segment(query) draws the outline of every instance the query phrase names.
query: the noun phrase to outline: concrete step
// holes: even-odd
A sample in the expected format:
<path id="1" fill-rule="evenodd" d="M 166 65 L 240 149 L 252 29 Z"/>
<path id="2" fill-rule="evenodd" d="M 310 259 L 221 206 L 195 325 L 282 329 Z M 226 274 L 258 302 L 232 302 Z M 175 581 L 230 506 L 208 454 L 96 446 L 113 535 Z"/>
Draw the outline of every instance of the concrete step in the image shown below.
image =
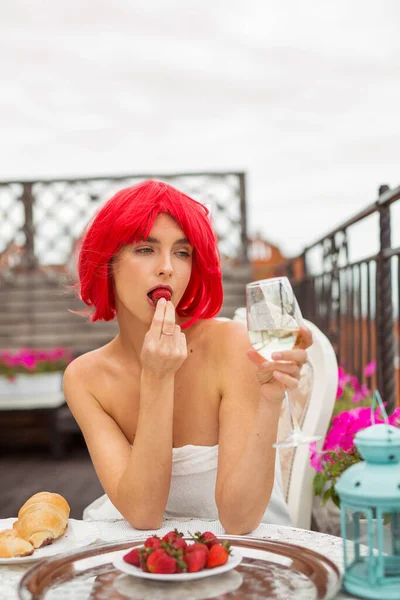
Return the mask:
<path id="1" fill-rule="evenodd" d="M 65 332 L 61 334 L 55 332 L 51 333 L 33 335 L 13 335 L 9 340 L 5 339 L 3 343 L 7 349 L 14 350 L 24 347 L 49 348 L 61 346 L 72 349 L 75 352 L 85 352 L 101 346 L 112 340 L 115 334 L 110 334 L 106 335 L 102 332 L 92 331 L 91 335 L 79 335 L 75 332 Z"/>
<path id="2" fill-rule="evenodd" d="M 36 301 L 58 298 L 74 298 L 76 293 L 66 288 L 63 289 L 58 286 L 35 288 L 37 287 L 25 288 L 13 288 L 0 290 L 0 302 L 6 304 L 11 302 Z"/>
<path id="3" fill-rule="evenodd" d="M 15 314 L 22 313 L 32 314 L 36 312 L 53 312 L 58 311 L 59 315 L 63 311 L 67 312 L 69 310 L 80 311 L 86 308 L 84 304 L 79 300 L 74 298 L 54 297 L 56 298 L 30 299 L 21 299 L 1 304 L 0 313 L 11 313 Z"/>
<path id="4" fill-rule="evenodd" d="M 53 286 L 55 287 L 71 283 L 66 275 L 55 271 L 51 271 L 47 272 L 38 272 L 10 273 L 0 272 L 0 289 L 26 288 L 30 289 L 33 287 L 44 287 Z"/>
<path id="5" fill-rule="evenodd" d="M 2 272 L 0 275 L 0 288 L 13 288 L 17 287 L 21 288 L 44 287 L 51 285 L 63 285 L 71 283 L 71 279 L 67 274 L 48 268 L 47 270 L 43 270 L 31 272 Z M 227 280 L 246 280 L 250 281 L 252 276 L 252 267 L 250 264 L 244 265 L 229 265 L 227 264 L 222 266 L 222 270 L 223 278 Z"/>
<path id="6" fill-rule="evenodd" d="M 65 332 L 74 331 L 78 333 L 86 333 L 91 335 L 92 331 L 101 331 L 105 334 L 116 332 L 118 328 L 116 321 L 111 321 L 107 322 L 103 321 L 98 321 L 93 323 L 78 317 L 73 320 L 69 319 L 62 322 L 44 322 L 39 323 L 27 320 L 13 323 L 11 331 L 9 324 L 0 323 L 0 338 L 1 340 L 18 335 L 37 335 L 55 332 L 62 336 Z"/>

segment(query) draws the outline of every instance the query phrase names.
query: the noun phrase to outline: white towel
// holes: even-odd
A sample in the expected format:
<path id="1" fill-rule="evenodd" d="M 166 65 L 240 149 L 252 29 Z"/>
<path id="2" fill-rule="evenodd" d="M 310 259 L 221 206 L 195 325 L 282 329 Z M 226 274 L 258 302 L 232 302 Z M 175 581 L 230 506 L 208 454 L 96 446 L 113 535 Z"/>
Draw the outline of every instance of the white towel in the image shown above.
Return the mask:
<path id="1" fill-rule="evenodd" d="M 187 445 L 182 447 L 173 449 L 172 471 L 170 491 L 165 512 L 165 519 L 182 518 L 193 518 L 218 520 L 218 511 L 215 500 L 215 489 L 217 473 L 218 451 L 218 446 L 203 446 Z M 275 480 L 270 500 L 262 519 L 262 523 L 269 523 L 279 525 L 291 525 L 288 509 L 284 499 L 279 458 L 277 452 L 275 467 Z M 103 495 L 84 509 L 83 520 L 120 520 L 124 518 L 110 501 L 107 495 Z"/>

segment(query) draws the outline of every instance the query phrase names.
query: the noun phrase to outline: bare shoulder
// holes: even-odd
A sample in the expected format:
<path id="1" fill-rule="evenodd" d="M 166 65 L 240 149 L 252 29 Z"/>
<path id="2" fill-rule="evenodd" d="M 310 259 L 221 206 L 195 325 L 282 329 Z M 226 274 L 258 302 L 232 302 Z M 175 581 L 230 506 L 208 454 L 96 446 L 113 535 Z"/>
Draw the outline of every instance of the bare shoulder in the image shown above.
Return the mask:
<path id="1" fill-rule="evenodd" d="M 74 359 L 66 368 L 63 379 L 64 383 L 64 388 L 67 394 L 68 389 L 71 385 L 78 386 L 82 389 L 84 389 L 93 394 L 94 390 L 97 386 L 99 381 L 109 369 L 109 362 L 107 359 L 109 352 L 108 345 L 86 353 Z"/>
<path id="2" fill-rule="evenodd" d="M 199 335 L 204 341 L 208 349 L 212 351 L 216 356 L 232 357 L 236 355 L 243 357 L 243 352 L 246 352 L 251 346 L 246 326 L 242 323 L 237 321 L 227 320 L 221 321 L 217 319 L 208 319 L 201 322 L 201 329 Z"/>
<path id="3" fill-rule="evenodd" d="M 101 359 L 98 354 L 98 349 L 84 354 L 76 358 L 69 364 L 65 370 L 64 375 L 64 380 L 68 380 L 72 378 L 78 378 L 80 379 L 89 375 L 95 370 L 98 364 Z"/>

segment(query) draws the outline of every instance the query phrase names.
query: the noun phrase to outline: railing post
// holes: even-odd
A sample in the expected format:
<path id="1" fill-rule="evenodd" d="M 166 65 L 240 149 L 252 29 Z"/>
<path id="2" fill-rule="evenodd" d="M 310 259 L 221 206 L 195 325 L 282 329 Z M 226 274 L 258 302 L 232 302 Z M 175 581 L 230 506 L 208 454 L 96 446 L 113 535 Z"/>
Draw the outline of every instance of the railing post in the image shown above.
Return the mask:
<path id="1" fill-rule="evenodd" d="M 299 283 L 296 285 L 301 289 L 301 293 L 302 311 L 308 311 L 309 309 L 308 300 L 309 302 L 309 289 L 307 273 L 306 251 L 305 249 L 296 265 L 296 271 L 297 269 L 296 278 Z M 292 263 L 293 262 L 297 259 L 293 259 Z"/>
<path id="2" fill-rule="evenodd" d="M 248 258 L 248 243 L 247 222 L 246 199 L 246 190 L 245 173 L 239 173 L 239 188 L 240 202 L 241 224 L 241 260 L 242 264 L 247 264 L 249 259 Z"/>
<path id="3" fill-rule="evenodd" d="M 391 228 L 390 207 L 386 204 L 380 204 L 378 199 L 378 207 L 380 219 L 380 250 L 377 265 L 377 334 L 378 384 L 385 402 L 387 411 L 390 415 L 395 407 L 395 376 L 394 365 L 395 347 L 394 334 L 391 259 L 385 255 L 385 250 L 391 249 Z M 379 197 L 390 188 L 385 184 L 379 187 Z"/>
<path id="4" fill-rule="evenodd" d="M 34 237 L 33 214 L 33 208 L 34 198 L 32 192 L 32 183 L 23 183 L 23 191 L 22 200 L 24 207 L 24 225 L 23 229 L 25 236 L 25 242 L 23 262 L 28 271 L 36 269 L 37 263 L 34 251 Z"/>

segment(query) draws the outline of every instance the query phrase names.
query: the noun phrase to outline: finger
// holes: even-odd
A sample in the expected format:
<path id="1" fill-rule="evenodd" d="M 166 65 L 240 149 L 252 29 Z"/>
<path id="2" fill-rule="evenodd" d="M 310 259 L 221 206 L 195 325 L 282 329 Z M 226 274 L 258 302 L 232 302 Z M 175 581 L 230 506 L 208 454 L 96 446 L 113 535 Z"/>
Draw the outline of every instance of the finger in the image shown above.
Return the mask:
<path id="1" fill-rule="evenodd" d="M 173 338 L 171 335 L 171 339 L 173 339 L 177 346 L 180 346 L 180 339 L 181 329 L 179 325 L 175 324 L 174 327 L 174 333 Z"/>
<path id="2" fill-rule="evenodd" d="M 272 355 L 272 359 L 276 361 L 282 361 L 280 360 L 298 363 L 299 365 L 303 365 L 307 360 L 307 354 L 305 350 L 290 350 L 279 352 L 274 352 Z"/>
<path id="3" fill-rule="evenodd" d="M 160 298 L 157 303 L 156 308 L 149 331 L 153 334 L 158 338 L 160 337 L 162 329 L 166 307 L 166 302 L 165 298 Z"/>
<path id="4" fill-rule="evenodd" d="M 273 382 L 274 380 L 273 371 L 269 372 L 264 370 L 258 370 L 256 374 L 258 380 L 261 385 Z"/>
<path id="5" fill-rule="evenodd" d="M 280 383 L 284 385 L 286 388 L 291 389 L 296 389 L 298 386 L 298 380 L 294 378 L 287 374 L 285 374 L 280 371 L 274 371 L 273 374 L 274 378 Z"/>
<path id="6" fill-rule="evenodd" d="M 175 307 L 171 301 L 167 301 L 165 311 L 163 324 L 161 333 L 167 336 L 172 336 L 175 332 L 175 324 L 176 326 L 175 317 Z"/>
<path id="7" fill-rule="evenodd" d="M 301 327 L 298 334 L 297 335 L 296 342 L 294 346 L 295 349 L 299 348 L 301 349 L 305 349 L 311 346 L 313 342 L 312 334 L 310 330 L 309 329 L 305 327 Z"/>
<path id="8" fill-rule="evenodd" d="M 261 367 L 269 365 L 265 358 L 261 356 L 258 352 L 253 349 L 248 349 L 247 354 L 248 358 L 258 367 Z"/>
<path id="9" fill-rule="evenodd" d="M 179 336 L 180 347 L 181 353 L 183 356 L 187 356 L 187 346 L 186 337 L 184 333 L 180 332 Z"/>
<path id="10" fill-rule="evenodd" d="M 300 379 L 300 368 L 299 364 L 292 362 L 269 362 L 269 368 L 270 372 L 278 371 L 289 375 L 297 379 Z"/>

